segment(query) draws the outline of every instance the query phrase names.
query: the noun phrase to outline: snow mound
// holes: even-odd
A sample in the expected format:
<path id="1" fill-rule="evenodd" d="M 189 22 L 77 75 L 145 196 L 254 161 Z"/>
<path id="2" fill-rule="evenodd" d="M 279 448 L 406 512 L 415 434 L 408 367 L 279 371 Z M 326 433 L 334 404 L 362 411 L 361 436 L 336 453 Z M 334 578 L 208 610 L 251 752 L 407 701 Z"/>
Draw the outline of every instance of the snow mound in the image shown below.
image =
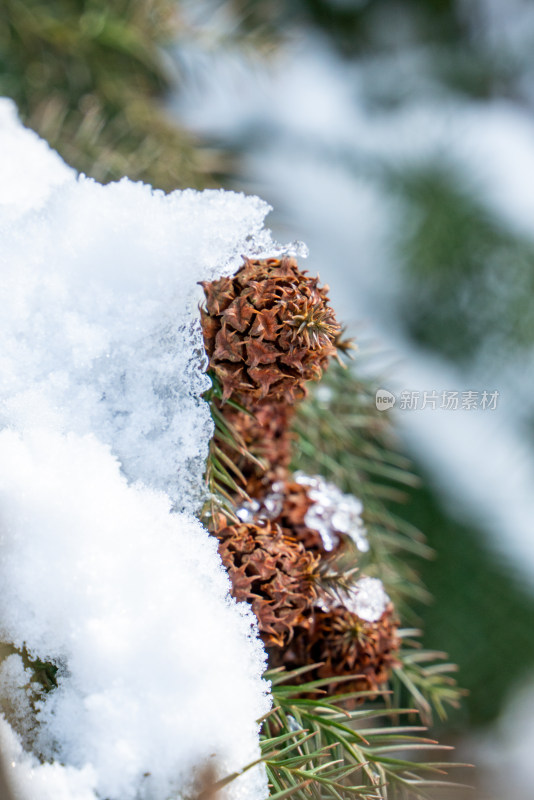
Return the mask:
<path id="1" fill-rule="evenodd" d="M 234 272 L 243 256 L 280 251 L 262 225 L 269 207 L 258 198 L 220 191 L 163 193 L 127 180 L 104 187 L 70 169 L 34 134 L 22 128 L 9 101 L 0 103 L 0 469 L 0 639 L 18 649 L 0 663 L 0 695 L 7 717 L 0 724 L 0 750 L 8 756 L 20 800 L 76 800 L 187 797 L 200 774 L 224 776 L 259 757 L 257 719 L 269 709 L 268 687 L 261 677 L 266 661 L 251 610 L 233 601 L 214 541 L 194 517 L 202 498 L 202 476 L 212 430 L 209 410 L 201 395 L 209 385 L 198 317 L 199 281 Z M 224 797 L 259 800 L 268 794 L 264 768 L 256 767 L 228 785 Z M 57 665 L 57 688 L 37 696 L 28 657 Z"/>
<path id="2" fill-rule="evenodd" d="M 273 251 L 274 245 L 262 222 L 270 207 L 258 198 L 221 191 L 163 193 L 126 179 L 105 187 L 70 170 L 29 131 L 10 150 L 10 119 L 0 113 L 8 132 L 1 136 L 8 144 L 0 159 L 10 163 L 9 173 L 0 166 L 24 201 L 0 220 L 0 300 L 3 311 L 0 321 L 2 385 L 0 389 L 0 424 L 23 430 L 37 421 L 57 430 L 94 433 L 111 447 L 127 477 L 167 491 L 178 509 L 194 510 L 199 504 L 203 469 L 212 428 L 208 407 L 200 395 L 209 386 L 197 308 L 202 292 L 197 282 L 235 271 L 245 254 Z M 37 209 L 26 209 L 39 176 L 47 186 L 37 196 Z M 3 197 L 9 197 L 9 186 L 2 186 Z M 59 163 L 57 177 L 52 170 Z"/>

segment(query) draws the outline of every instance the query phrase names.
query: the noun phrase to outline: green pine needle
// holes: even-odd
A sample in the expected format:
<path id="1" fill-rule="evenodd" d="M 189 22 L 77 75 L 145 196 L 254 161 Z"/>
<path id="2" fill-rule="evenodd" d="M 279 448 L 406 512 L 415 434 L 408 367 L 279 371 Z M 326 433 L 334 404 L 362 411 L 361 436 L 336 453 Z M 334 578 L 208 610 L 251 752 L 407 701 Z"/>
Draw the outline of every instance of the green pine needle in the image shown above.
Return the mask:
<path id="1" fill-rule="evenodd" d="M 290 673 L 277 670 L 266 674 L 273 684 L 274 709 L 263 722 L 262 751 L 271 788 L 271 797 L 325 800 L 356 798 L 360 800 L 379 800 L 387 798 L 428 798 L 428 792 L 438 787 L 460 785 L 444 780 L 448 768 L 461 765 L 449 765 L 441 760 L 427 760 L 427 754 L 450 750 L 422 735 L 427 729 L 421 725 L 401 724 L 398 719 L 415 714 L 415 709 L 392 707 L 390 694 L 386 693 L 378 697 L 376 692 L 337 693 L 326 698 L 312 699 L 305 695 L 331 683 L 331 678 L 293 686 L 288 682 L 311 668 L 307 667 Z"/>
<path id="2" fill-rule="evenodd" d="M 209 403 L 211 415 L 214 423 L 214 434 L 211 441 L 206 467 L 205 480 L 208 497 L 203 510 L 202 517 L 207 526 L 210 527 L 210 523 L 218 513 L 222 513 L 231 521 L 238 522 L 235 512 L 236 497 L 243 502 L 250 500 L 244 487 L 246 482 L 244 476 L 226 451 L 245 457 L 249 461 L 264 468 L 264 464 L 248 450 L 242 437 L 238 431 L 225 417 L 218 404 L 222 399 L 222 390 L 219 382 L 214 374 L 210 372 L 212 386 L 204 395 L 204 399 Z M 224 401 L 230 406 L 246 414 L 251 413 L 232 399 Z"/>
<path id="3" fill-rule="evenodd" d="M 420 532 L 391 510 L 390 503 L 401 503 L 405 498 L 404 488 L 418 485 L 418 479 L 410 470 L 410 462 L 397 452 L 390 417 L 377 410 L 375 403 L 375 384 L 356 376 L 353 369 L 344 368 L 333 362 L 318 387 L 312 389 L 308 398 L 298 407 L 294 427 L 297 440 L 293 467 L 311 474 L 319 474 L 336 485 L 343 491 L 358 497 L 364 504 L 364 520 L 368 531 L 371 550 L 366 558 L 359 556 L 358 561 L 365 573 L 381 579 L 400 614 L 416 624 L 412 608 L 414 601 L 428 602 L 430 597 L 413 565 L 413 558 L 431 558 L 433 554 Z"/>

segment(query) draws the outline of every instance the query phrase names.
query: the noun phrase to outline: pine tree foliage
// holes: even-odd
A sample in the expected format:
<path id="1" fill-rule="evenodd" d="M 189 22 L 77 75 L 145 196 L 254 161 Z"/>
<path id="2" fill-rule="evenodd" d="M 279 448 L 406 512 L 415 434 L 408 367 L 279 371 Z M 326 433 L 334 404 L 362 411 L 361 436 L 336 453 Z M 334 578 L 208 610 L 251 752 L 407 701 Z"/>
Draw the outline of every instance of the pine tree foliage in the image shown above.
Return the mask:
<path id="1" fill-rule="evenodd" d="M 415 560 L 431 556 L 423 536 L 391 508 L 403 498 L 403 488 L 417 484 L 406 459 L 396 452 L 387 420 L 375 410 L 373 383 L 334 363 L 292 417 L 293 468 L 321 476 L 363 501 L 370 551 L 355 564 L 348 551 L 330 562 L 318 579 L 324 595 L 351 589 L 360 571 L 382 580 L 406 628 L 397 631 L 401 641 L 389 687 L 353 690 L 348 685 L 361 674 L 336 679 L 310 677 L 313 664 L 294 670 L 274 669 L 266 675 L 272 681 L 274 709 L 263 722 L 262 757 L 267 767 L 272 798 L 362 798 L 430 798 L 441 785 L 454 786 L 443 778 L 446 766 L 439 744 L 425 736 L 421 720 L 430 724 L 433 712 L 443 718 L 449 705 L 458 703 L 459 693 L 450 674 L 454 668 L 440 654 L 419 647 L 412 605 L 429 597 L 418 576 Z M 26 123 L 46 139 L 73 167 L 104 182 L 127 175 L 165 189 L 206 185 L 222 163 L 167 117 L 162 102 L 171 80 L 160 49 L 180 30 L 179 5 L 169 0 L 90 0 L 53 0 L 4 0 L 6 23 L 0 29 L 0 92 L 14 98 Z M 254 421 L 258 406 L 225 394 L 224 381 L 212 371 L 212 388 L 207 395 L 216 428 L 206 470 L 207 503 L 203 518 L 215 530 L 220 517 L 235 524 L 238 507 L 251 499 L 250 476 L 262 476 L 270 464 L 246 437 L 247 424 L 235 424 L 235 419 Z M 311 314 L 305 304 L 295 310 L 291 336 L 318 336 L 329 350 L 339 332 L 328 318 Z M 267 3 L 248 3 L 252 27 L 258 14 L 267 33 L 277 28 Z M 326 4 L 302 4 L 307 14 L 324 15 Z M 35 671 L 53 683 L 47 664 L 32 664 Z M 289 374 L 295 365 L 276 365 Z M 206 798 L 219 788 L 209 786 Z"/>
<path id="2" fill-rule="evenodd" d="M 394 706 L 387 692 L 379 696 L 370 692 L 346 692 L 341 683 L 337 694 L 326 693 L 327 680 L 309 681 L 298 686 L 290 685 L 296 673 L 270 672 L 276 707 L 265 723 L 263 747 L 275 798 L 286 791 L 288 796 L 326 798 L 357 798 L 363 800 L 377 800 L 381 798 L 431 798 L 439 787 L 454 788 L 455 784 L 445 778 L 448 765 L 439 755 L 450 749 L 425 736 L 425 727 L 411 722 L 415 709 Z M 426 759 L 427 754 L 437 755 L 437 760 Z"/>
<path id="3" fill-rule="evenodd" d="M 413 563 L 413 556 L 427 558 L 433 556 L 421 532 L 407 523 L 391 508 L 405 499 L 405 487 L 418 485 L 418 478 L 412 472 L 408 459 L 399 453 L 389 418 L 376 408 L 375 397 L 376 387 L 371 380 L 357 377 L 356 371 L 333 362 L 321 383 L 310 390 L 310 395 L 298 410 L 293 427 L 296 435 L 293 468 L 323 475 L 348 493 L 358 496 L 364 503 L 366 525 L 370 536 L 371 550 L 370 557 L 374 574 L 382 579 L 390 595 L 398 605 L 408 601 L 428 599 L 428 593 L 422 585 Z"/>
<path id="4" fill-rule="evenodd" d="M 235 500 L 236 496 L 245 501 L 251 500 L 245 488 L 246 479 L 236 463 L 236 457 L 242 458 L 261 469 L 265 469 L 265 464 L 249 450 L 242 436 L 235 426 L 221 413 L 222 389 L 217 377 L 211 372 L 212 386 L 204 396 L 209 404 L 214 425 L 214 435 L 211 442 L 205 477 L 207 496 L 202 515 L 205 522 L 210 525 L 218 512 L 223 512 L 231 521 L 239 521 L 235 515 Z M 238 413 L 249 414 L 245 408 L 229 398 L 228 403 Z"/>
<path id="5" fill-rule="evenodd" d="M 217 429 L 207 471 L 209 498 L 208 524 L 220 540 L 220 551 L 231 578 L 236 599 L 251 601 L 273 667 L 282 664 L 282 672 L 271 673 L 275 711 L 263 724 L 263 747 L 273 796 L 360 797 L 424 797 L 442 782 L 443 763 L 407 759 L 405 751 L 439 749 L 438 743 L 413 735 L 414 729 L 398 724 L 399 715 L 415 716 L 430 725 L 433 713 L 444 719 L 447 706 L 457 705 L 461 695 L 452 676 L 455 668 L 442 653 L 421 649 L 415 628 L 387 629 L 388 614 L 381 613 L 374 650 L 370 627 L 343 608 L 359 574 L 381 578 L 403 619 L 413 617 L 410 604 L 428 598 L 412 561 L 432 555 L 421 534 L 391 510 L 391 504 L 403 500 L 403 489 L 417 483 L 406 460 L 396 453 L 388 420 L 376 409 L 374 385 L 338 363 L 307 377 L 324 378 L 302 404 L 298 402 L 307 391 L 301 372 L 274 365 L 286 351 L 277 349 L 279 331 L 290 332 L 298 306 L 285 301 L 285 282 L 289 267 L 294 296 L 308 279 L 293 264 L 272 260 L 268 300 L 256 277 L 264 268 L 261 262 L 240 268 L 234 278 L 204 286 L 207 300 L 202 319 L 213 384 L 209 396 Z M 289 466 L 257 433 L 246 441 L 250 418 L 262 414 L 263 439 L 270 439 L 269 413 L 277 417 L 280 402 L 292 409 L 283 422 L 292 425 L 293 467 L 317 473 L 363 501 L 370 548 L 362 554 L 353 543 L 335 547 L 333 555 L 324 552 L 324 542 L 310 535 L 306 514 L 310 506 L 305 487 L 312 478 L 302 477 L 300 485 L 286 476 Z M 273 376 L 265 391 L 254 371 L 256 350 L 249 347 L 258 320 L 268 313 L 274 320 L 267 357 Z M 322 563 L 322 568 L 302 562 L 302 547 Z M 272 453 L 279 466 L 275 474 L 261 454 Z M 367 719 L 380 717 L 380 728 L 369 735 Z M 339 341 L 339 327 L 330 316 L 332 340 Z M 353 675 L 342 667 L 344 657 L 356 666 Z M 224 392 L 219 376 L 233 378 Z M 242 470 L 236 468 L 232 453 L 241 457 Z M 288 440 L 276 426 L 285 451 Z M 301 359 L 303 342 L 293 344 Z M 317 343 L 306 342 L 310 356 Z M 314 654 L 327 661 L 314 663 Z"/>
<path id="6" fill-rule="evenodd" d="M 189 186 L 200 188 L 212 183 L 211 174 L 221 165 L 214 153 L 200 147 L 191 135 L 179 128 L 164 109 L 164 99 L 171 86 L 172 73 L 162 53 L 162 47 L 171 43 L 182 29 L 177 4 L 170 0 L 58 0 L 3 0 L 0 30 L 0 94 L 14 98 L 24 123 L 34 129 L 76 169 L 102 182 L 119 179 L 125 175 L 134 180 L 143 180 L 165 190 Z"/>

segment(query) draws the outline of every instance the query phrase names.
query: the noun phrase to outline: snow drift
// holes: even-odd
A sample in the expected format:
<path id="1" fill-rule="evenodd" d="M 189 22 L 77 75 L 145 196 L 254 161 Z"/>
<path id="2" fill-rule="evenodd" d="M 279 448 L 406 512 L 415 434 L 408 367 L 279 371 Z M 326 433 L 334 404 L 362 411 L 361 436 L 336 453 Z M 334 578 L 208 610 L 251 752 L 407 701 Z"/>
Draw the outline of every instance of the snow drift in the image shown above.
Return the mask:
<path id="1" fill-rule="evenodd" d="M 259 757 L 257 719 L 269 709 L 268 687 L 261 678 L 265 656 L 250 609 L 229 598 L 229 582 L 218 559 L 216 544 L 194 517 L 202 498 L 202 475 L 212 429 L 208 407 L 201 397 L 208 385 L 197 307 L 201 291 L 196 283 L 235 271 L 243 254 L 280 253 L 262 224 L 269 207 L 257 198 L 219 191 L 162 193 L 126 180 L 105 187 L 75 173 L 34 134 L 22 128 L 10 103 L 0 103 L 0 529 L 0 638 L 14 650 L 0 665 L 0 693 L 3 699 L 2 742 L 20 798 L 77 800 L 187 797 L 200 770 L 211 765 L 220 778 Z M 228 785 L 229 798 L 261 798 L 267 795 L 265 772 L 260 765 Z M 33 674 L 19 653 L 57 665 L 58 687 L 36 696 Z"/>

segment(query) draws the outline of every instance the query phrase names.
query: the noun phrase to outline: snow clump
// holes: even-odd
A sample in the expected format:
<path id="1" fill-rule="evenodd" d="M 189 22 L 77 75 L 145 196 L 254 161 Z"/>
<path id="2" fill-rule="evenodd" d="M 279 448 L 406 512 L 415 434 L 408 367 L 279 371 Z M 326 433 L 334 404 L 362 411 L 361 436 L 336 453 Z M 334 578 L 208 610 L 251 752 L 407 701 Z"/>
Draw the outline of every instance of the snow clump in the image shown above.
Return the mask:
<path id="1" fill-rule="evenodd" d="M 202 292 L 197 282 L 232 273 L 246 256 L 270 253 L 277 248 L 262 224 L 269 207 L 258 198 L 220 191 L 163 193 L 127 180 L 105 186 L 75 173 L 33 133 L 21 127 L 10 101 L 0 101 L 0 499 L 0 640 L 9 646 L 0 666 L 0 696 L 5 714 L 0 723 L 0 750 L 12 765 L 10 772 L 19 800 L 158 800 L 187 797 L 199 775 L 223 777 L 259 757 L 258 720 L 269 708 L 268 686 L 261 678 L 266 660 L 251 609 L 232 600 L 215 541 L 194 517 L 202 498 L 202 476 L 212 430 L 209 410 L 201 395 L 209 387 L 197 308 Z M 265 771 L 260 765 L 228 785 L 224 798 L 258 800 L 268 795 Z M 40 691 L 31 663 L 38 659 L 57 666 L 57 688 Z"/>

